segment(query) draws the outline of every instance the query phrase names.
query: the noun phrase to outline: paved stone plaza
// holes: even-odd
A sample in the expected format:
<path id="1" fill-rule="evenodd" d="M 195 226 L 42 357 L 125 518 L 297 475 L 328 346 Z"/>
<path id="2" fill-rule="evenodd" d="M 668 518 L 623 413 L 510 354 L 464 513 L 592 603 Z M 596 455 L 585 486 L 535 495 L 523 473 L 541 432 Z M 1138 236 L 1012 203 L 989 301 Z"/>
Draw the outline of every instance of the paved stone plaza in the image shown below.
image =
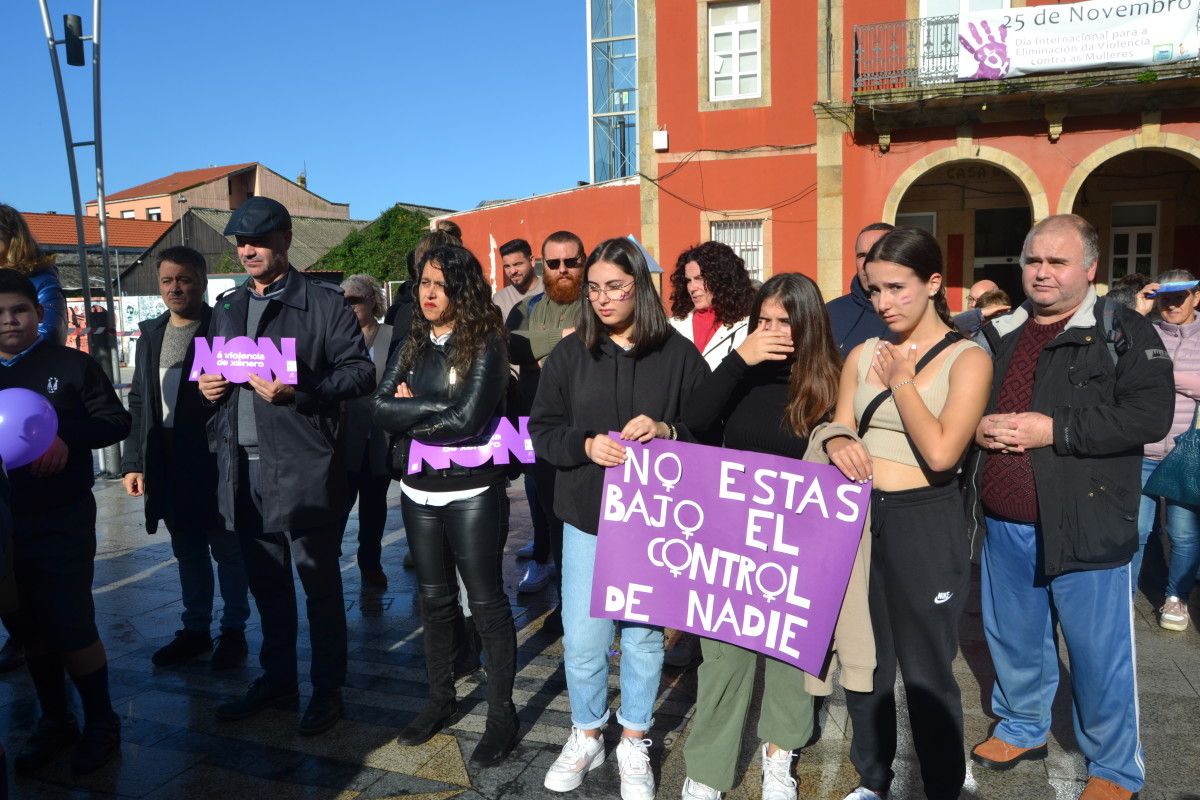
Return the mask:
<path id="1" fill-rule="evenodd" d="M 223 699 L 240 693 L 257 673 L 257 612 L 250 618 L 250 663 L 239 671 L 215 677 L 204 660 L 179 669 L 153 669 L 149 656 L 179 628 L 180 604 L 177 571 L 165 532 L 151 538 L 144 533 L 141 500 L 127 499 L 118 481 L 97 484 L 100 519 L 95 595 L 101 634 L 109 653 L 114 703 L 124 722 L 121 758 L 85 780 L 72 781 L 65 756 L 35 776 L 9 780 L 14 798 L 148 797 L 153 798 L 423 798 L 430 800 L 552 797 L 541 779 L 571 729 L 559 639 L 541 628 L 553 601 L 553 589 L 519 597 L 514 590 L 523 570 L 511 555 L 505 562 L 506 583 L 514 603 L 520 649 L 515 693 L 525 736 L 514 754 L 499 767 L 477 771 L 466 760 L 483 727 L 482 691 L 475 677 L 460 681 L 463 713 L 448 732 L 415 749 L 397 745 L 393 737 L 422 704 L 425 691 L 419 622 L 414 612 L 415 575 L 401 566 L 406 547 L 398 509 L 398 489 L 393 485 L 383 559 L 391 585 L 385 593 L 362 593 L 353 559 L 354 522 L 347 534 L 343 570 L 350 637 L 350 665 L 345 717 L 330 733 L 310 739 L 296 735 L 296 712 L 271 710 L 245 722 L 217 723 L 212 708 Z M 1200 800 L 1200 633 L 1173 634 L 1157 628 L 1149 599 L 1139 594 L 1136 619 L 1143 736 L 1149 780 L 1142 800 Z M 1069 683 L 1059 691 L 1049 759 L 1001 773 L 969 768 L 965 798 L 1037 800 L 1075 800 L 1086 774 L 1070 728 Z M 848 758 L 849 730 L 841 692 L 822 705 L 819 740 L 801 752 L 796 769 L 802 799 L 840 800 L 856 783 Z M 651 750 L 659 772 L 659 798 L 678 798 L 684 772 L 681 744 L 687 734 L 695 688 L 695 672 L 665 671 Z M 992 721 L 986 712 L 992 677 L 975 598 L 962 625 L 962 653 L 955 667 L 963 690 L 968 745 L 983 739 Z M 19 747 L 35 720 L 36 706 L 24 671 L 3 676 L 0 686 L 0 735 L 10 752 Z M 893 798 L 922 798 L 910 741 L 904 740 Z M 612 758 L 573 794 L 580 797 L 619 797 L 619 782 Z M 758 798 L 756 746 L 751 726 L 744 747 L 745 780 L 728 798 Z M 514 486 L 511 554 L 528 539 L 527 509 L 522 493 Z M 302 676 L 307 667 L 307 627 L 301 624 Z"/>

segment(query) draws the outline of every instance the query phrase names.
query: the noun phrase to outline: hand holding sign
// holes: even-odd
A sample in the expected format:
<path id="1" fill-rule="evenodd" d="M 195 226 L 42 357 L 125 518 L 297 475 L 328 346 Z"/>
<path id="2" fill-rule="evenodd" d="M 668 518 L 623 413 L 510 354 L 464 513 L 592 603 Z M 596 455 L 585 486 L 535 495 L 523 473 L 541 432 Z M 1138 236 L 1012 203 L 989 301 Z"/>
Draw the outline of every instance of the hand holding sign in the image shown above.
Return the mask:
<path id="1" fill-rule="evenodd" d="M 42 456 L 57 439 L 58 419 L 54 408 L 42 394 L 23 388 L 11 388 L 0 391 L 0 455 L 6 468 L 10 469 L 30 464 Z"/>
<path id="2" fill-rule="evenodd" d="M 248 376 L 248 381 L 258 396 L 268 403 L 278 405 L 288 404 L 296 394 L 294 386 L 281 382 L 278 378 L 268 381 L 251 372 Z"/>

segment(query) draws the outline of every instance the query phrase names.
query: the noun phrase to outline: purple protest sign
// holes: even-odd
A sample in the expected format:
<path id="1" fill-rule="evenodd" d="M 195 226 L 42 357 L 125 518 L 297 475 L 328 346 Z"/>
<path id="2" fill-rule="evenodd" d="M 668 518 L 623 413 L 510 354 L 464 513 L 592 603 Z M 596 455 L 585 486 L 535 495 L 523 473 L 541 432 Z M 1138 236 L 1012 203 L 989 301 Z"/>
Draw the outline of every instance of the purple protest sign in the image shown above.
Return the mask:
<path id="1" fill-rule="evenodd" d="M 646 445 L 622 442 L 629 450 L 625 465 L 606 469 L 591 602 L 591 616 L 652 624 L 684 630 L 758 651 L 818 675 L 823 667 L 863 531 L 871 487 L 847 481 L 837 468 L 777 456 L 655 439 Z"/>
<path id="2" fill-rule="evenodd" d="M 430 445 L 413 440 L 410 445 L 407 469 L 408 474 L 419 472 L 425 463 L 435 469 L 448 469 L 452 463 L 461 467 L 477 467 L 489 462 L 497 464 L 509 464 L 511 456 L 521 463 L 531 464 L 535 461 L 532 443 L 527 429 L 529 417 L 519 417 L 516 429 L 507 418 L 497 417 L 481 435 L 482 444 L 453 446 Z"/>
<path id="3" fill-rule="evenodd" d="M 189 374 L 189 380 L 197 381 L 201 374 L 220 374 L 232 383 L 243 383 L 249 380 L 249 374 L 255 374 L 268 381 L 277 378 L 284 384 L 298 384 L 298 378 L 295 337 L 281 337 L 278 347 L 269 337 L 259 338 L 256 342 L 248 337 L 235 337 L 226 341 L 225 337 L 212 337 L 212 342 L 200 337 L 195 339 L 195 355 Z"/>

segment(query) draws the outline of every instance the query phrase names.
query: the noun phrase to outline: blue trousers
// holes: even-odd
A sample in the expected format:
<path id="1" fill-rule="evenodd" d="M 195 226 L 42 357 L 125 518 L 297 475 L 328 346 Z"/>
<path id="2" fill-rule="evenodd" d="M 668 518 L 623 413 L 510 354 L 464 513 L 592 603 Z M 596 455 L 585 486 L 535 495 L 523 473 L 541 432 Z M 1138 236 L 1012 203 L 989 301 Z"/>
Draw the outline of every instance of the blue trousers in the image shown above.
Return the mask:
<path id="1" fill-rule="evenodd" d="M 982 557 L 982 604 L 984 628 L 996 673 L 992 696 L 993 711 L 1002 719 L 993 735 L 1020 748 L 1044 744 L 1051 726 L 1051 708 L 1058 684 L 1059 670 L 1055 618 L 1066 642 L 1072 683 L 1074 733 L 1088 765 L 1088 773 L 1111 781 L 1136 793 L 1144 783 L 1144 762 L 1140 739 L 1129 564 L 1115 568 L 1074 572 L 1048 577 L 1037 569 L 1038 536 L 1036 526 L 988 518 Z"/>
<path id="2" fill-rule="evenodd" d="M 1200 566 L 1200 510 L 1165 500 L 1167 532 L 1171 543 L 1171 549 L 1165 595 L 1178 597 L 1186 603 L 1196 581 L 1197 570 Z M 1143 556 L 1148 540 L 1157 527 L 1159 498 L 1142 494 L 1140 504 L 1138 525 L 1139 533 L 1139 546 L 1132 562 L 1133 588 L 1136 594 Z M 1143 459 L 1142 487 L 1162 461 Z"/>

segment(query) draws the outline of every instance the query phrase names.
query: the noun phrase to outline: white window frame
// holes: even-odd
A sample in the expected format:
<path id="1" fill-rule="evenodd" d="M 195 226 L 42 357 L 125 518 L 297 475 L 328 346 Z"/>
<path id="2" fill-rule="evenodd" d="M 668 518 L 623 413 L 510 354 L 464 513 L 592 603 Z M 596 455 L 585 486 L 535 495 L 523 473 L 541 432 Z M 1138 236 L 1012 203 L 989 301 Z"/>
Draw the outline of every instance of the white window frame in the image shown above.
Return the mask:
<path id="1" fill-rule="evenodd" d="M 715 4 L 709 7 L 708 63 L 709 67 L 709 101 L 714 103 L 758 98 L 762 97 L 764 66 L 763 62 L 761 4 L 756 0 L 749 2 Z M 728 56 L 732 62 L 732 71 L 730 75 L 720 77 L 732 77 L 734 94 L 717 96 L 716 91 L 717 67 L 726 56 L 715 53 L 715 45 L 717 34 L 731 33 L 733 45 L 732 53 Z M 711 21 L 711 13 L 715 5 L 748 8 L 752 5 L 759 5 L 759 20 L 720 25 L 714 25 Z M 740 69 L 740 56 L 754 52 L 758 57 L 758 71 L 752 74 L 757 78 L 757 90 L 749 94 L 739 92 L 742 76 Z M 744 51 L 739 49 L 741 33 L 753 30 L 755 37 L 755 49 Z"/>
<path id="2" fill-rule="evenodd" d="M 120 219 L 135 219 L 136 212 L 133 210 L 124 210 L 120 212 Z"/>
<path id="3" fill-rule="evenodd" d="M 161 221 L 162 217 L 162 211 L 161 207 L 151 207 L 146 209 L 146 216 L 147 220 L 156 221 Z"/>
<path id="4" fill-rule="evenodd" d="M 710 240 L 729 245 L 746 263 L 749 276 L 754 280 L 764 281 L 764 263 L 765 257 L 764 234 L 765 218 L 750 218 L 748 219 L 714 220 L 710 222 Z"/>
<path id="5" fill-rule="evenodd" d="M 937 212 L 907 212 L 896 214 L 895 221 L 895 225 L 899 227 L 903 226 L 920 228 L 928 232 L 935 237 L 937 236 Z"/>

